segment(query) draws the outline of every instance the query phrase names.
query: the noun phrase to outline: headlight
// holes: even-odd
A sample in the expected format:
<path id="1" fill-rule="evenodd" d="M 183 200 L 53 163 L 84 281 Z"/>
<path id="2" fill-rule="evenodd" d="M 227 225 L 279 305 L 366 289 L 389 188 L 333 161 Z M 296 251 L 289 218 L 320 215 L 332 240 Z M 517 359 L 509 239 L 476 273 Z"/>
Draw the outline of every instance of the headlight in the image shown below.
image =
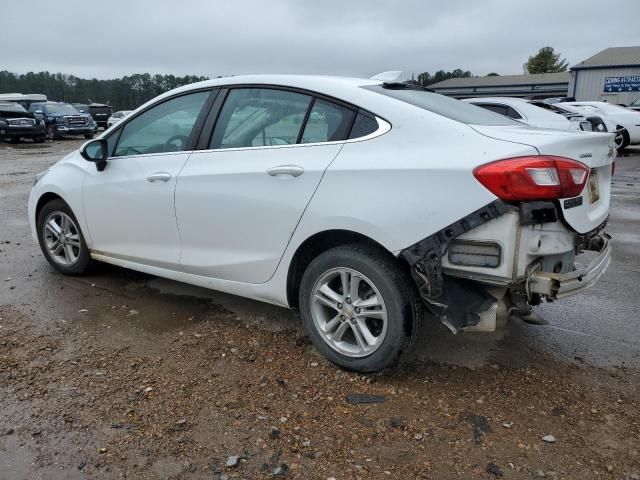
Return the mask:
<path id="1" fill-rule="evenodd" d="M 62 117 L 56 117 L 55 120 L 56 123 L 64 123 L 64 118 Z"/>
<path id="2" fill-rule="evenodd" d="M 46 174 L 50 170 L 46 170 L 37 174 L 36 174 L 33 180 L 33 186 L 35 186 Z"/>

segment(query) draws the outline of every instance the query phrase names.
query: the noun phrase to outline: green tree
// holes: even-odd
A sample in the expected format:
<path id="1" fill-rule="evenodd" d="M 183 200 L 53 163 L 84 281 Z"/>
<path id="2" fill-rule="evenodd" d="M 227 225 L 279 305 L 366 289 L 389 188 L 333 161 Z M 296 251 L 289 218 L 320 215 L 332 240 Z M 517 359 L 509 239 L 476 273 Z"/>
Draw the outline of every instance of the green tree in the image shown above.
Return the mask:
<path id="1" fill-rule="evenodd" d="M 79 78 L 69 74 L 44 72 L 20 74 L 0 70 L 0 93 L 36 93 L 45 94 L 50 100 L 83 103 L 90 102 L 108 103 L 116 109 L 133 109 L 160 94 L 173 88 L 208 79 L 206 77 L 194 76 L 177 77 L 173 75 L 164 75 L 136 74 L 121 78 L 104 80 Z"/>
<path id="2" fill-rule="evenodd" d="M 563 72 L 567 70 L 568 62 L 564 59 L 560 59 L 561 55 L 560 53 L 556 53 L 553 48 L 548 46 L 542 48 L 534 55 L 529 57 L 523 68 L 525 73 L 533 74 L 550 73 Z"/>
<path id="3" fill-rule="evenodd" d="M 437 71 L 433 76 L 428 72 L 420 73 L 417 77 L 417 82 L 420 86 L 425 87 L 432 84 L 445 80 L 452 78 L 465 78 L 473 76 L 470 71 L 465 71 L 461 69 L 456 69 L 450 72 L 442 70 Z"/>

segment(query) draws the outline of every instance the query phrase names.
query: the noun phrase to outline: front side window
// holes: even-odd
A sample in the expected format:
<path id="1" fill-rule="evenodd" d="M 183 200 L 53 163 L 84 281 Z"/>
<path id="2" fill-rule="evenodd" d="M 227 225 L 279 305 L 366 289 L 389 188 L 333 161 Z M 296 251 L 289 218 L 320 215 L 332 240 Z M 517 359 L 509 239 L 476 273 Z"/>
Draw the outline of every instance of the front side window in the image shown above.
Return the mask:
<path id="1" fill-rule="evenodd" d="M 114 157 L 133 155 L 184 151 L 190 135 L 194 125 L 210 93 L 206 91 L 184 95 L 168 100 L 150 108 L 133 119 L 124 126 L 113 155 Z"/>
<path id="2" fill-rule="evenodd" d="M 316 143 L 332 141 L 338 141 L 346 139 L 352 122 L 354 113 L 351 109 L 320 99 L 316 99 L 314 103 L 306 124 L 302 137 L 302 143 Z"/>
<path id="3" fill-rule="evenodd" d="M 211 139 L 210 149 L 270 146 L 296 144 L 311 100 L 310 96 L 293 92 L 273 89 L 259 88 L 237 88 L 230 91 L 222 108 Z"/>

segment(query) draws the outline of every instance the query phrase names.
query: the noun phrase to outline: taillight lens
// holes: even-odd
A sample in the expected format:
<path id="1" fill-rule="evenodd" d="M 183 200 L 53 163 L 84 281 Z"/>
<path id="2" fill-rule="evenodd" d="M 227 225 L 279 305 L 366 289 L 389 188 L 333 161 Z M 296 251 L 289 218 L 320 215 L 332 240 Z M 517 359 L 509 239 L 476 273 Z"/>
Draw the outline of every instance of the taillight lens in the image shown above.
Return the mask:
<path id="1" fill-rule="evenodd" d="M 549 200 L 579 196 L 584 188 L 589 175 L 589 169 L 586 165 L 568 158 L 552 156 L 530 156 L 501 160 L 477 167 L 473 172 L 475 177 L 488 189 L 503 201 Z"/>

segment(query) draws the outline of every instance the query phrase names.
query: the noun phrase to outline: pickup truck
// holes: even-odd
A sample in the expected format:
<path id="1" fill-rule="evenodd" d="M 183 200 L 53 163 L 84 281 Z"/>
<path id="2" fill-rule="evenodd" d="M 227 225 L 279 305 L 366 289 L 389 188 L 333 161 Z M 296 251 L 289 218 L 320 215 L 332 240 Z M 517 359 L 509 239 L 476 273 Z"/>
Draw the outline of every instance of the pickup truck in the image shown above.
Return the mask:
<path id="1" fill-rule="evenodd" d="M 75 103 L 71 105 L 73 105 L 78 111 L 82 113 L 86 113 L 90 114 L 96 123 L 98 127 L 101 127 L 106 130 L 109 126 L 108 124 L 108 120 L 112 114 L 113 109 L 109 105 L 97 103 L 83 104 Z"/>
<path id="2" fill-rule="evenodd" d="M 32 103 L 28 109 L 39 119 L 43 119 L 46 125 L 46 134 L 47 138 L 53 140 L 65 135 L 81 135 L 88 139 L 93 138 L 96 128 L 96 123 L 90 114 L 80 112 L 69 103 L 47 101 L 49 102 Z"/>
<path id="3" fill-rule="evenodd" d="M 42 142 L 46 139 L 45 130 L 45 122 L 41 119 L 36 119 L 35 114 L 28 112 L 21 104 L 10 102 L 0 102 L 0 139 L 7 139 L 13 143 L 18 143 L 21 139 L 26 138 L 32 139 L 36 142 Z"/>

